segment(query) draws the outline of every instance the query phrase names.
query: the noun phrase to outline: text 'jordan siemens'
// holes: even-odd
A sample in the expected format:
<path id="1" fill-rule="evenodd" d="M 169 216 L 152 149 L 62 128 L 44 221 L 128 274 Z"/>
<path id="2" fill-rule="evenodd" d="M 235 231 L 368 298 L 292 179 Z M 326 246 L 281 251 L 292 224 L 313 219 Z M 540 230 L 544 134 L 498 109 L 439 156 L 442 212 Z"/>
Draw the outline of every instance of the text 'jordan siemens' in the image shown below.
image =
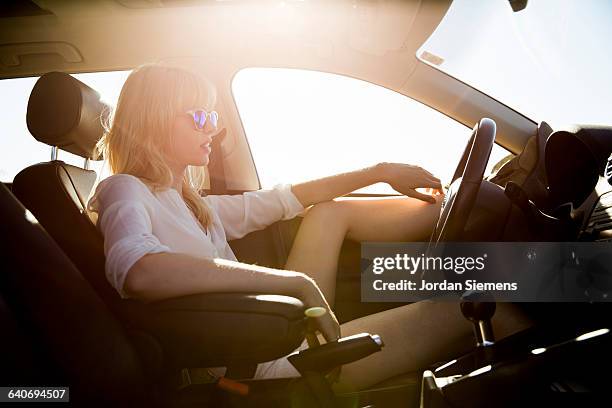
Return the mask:
<path id="1" fill-rule="evenodd" d="M 451 282 L 446 280 L 439 282 L 430 282 L 423 280 L 418 282 L 407 280 L 402 280 L 394 282 L 385 282 L 382 280 L 375 280 L 373 283 L 374 290 L 381 291 L 464 291 L 468 290 L 477 291 L 514 291 L 518 290 L 518 284 L 515 282 L 481 282 L 471 279 L 464 282 Z"/>

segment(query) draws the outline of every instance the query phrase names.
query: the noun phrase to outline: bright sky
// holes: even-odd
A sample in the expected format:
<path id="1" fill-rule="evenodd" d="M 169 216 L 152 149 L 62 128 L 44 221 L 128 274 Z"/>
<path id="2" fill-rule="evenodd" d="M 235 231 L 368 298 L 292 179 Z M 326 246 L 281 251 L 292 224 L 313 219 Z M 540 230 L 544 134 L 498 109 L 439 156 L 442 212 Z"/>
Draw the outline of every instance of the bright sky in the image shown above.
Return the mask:
<path id="1" fill-rule="evenodd" d="M 253 68 L 241 71 L 234 80 L 233 89 L 263 189 L 280 182 L 296 182 L 360 168 L 381 161 L 394 161 L 421 165 L 446 181 L 451 176 L 470 133 L 469 129 L 429 108 L 392 91 L 356 79 L 309 71 Z M 610 122 L 612 109 L 607 92 L 611 87 L 607 75 L 612 65 L 605 40 L 612 37 L 610 21 L 612 2 L 573 2 L 566 0 L 531 0 L 525 12 L 512 13 L 506 2 L 479 2 L 476 8 L 471 0 L 455 0 L 444 21 L 432 37 L 422 48 L 446 59 L 440 68 L 494 96 L 536 120 L 545 119 L 554 123 L 571 122 Z M 36 142 L 29 134 L 25 125 L 25 115 L 28 97 L 36 78 L 0 80 L 0 117 L 4 130 L 0 143 L 0 181 L 10 181 L 18 171 L 29 164 L 49 160 L 51 149 Z M 77 74 L 78 79 L 99 91 L 103 98 L 114 105 L 128 72 Z M 61 151 L 60 159 L 80 166 L 83 160 Z M 498 147 L 490 161 L 490 167 L 507 153 Z M 366 191 L 392 192 L 387 186 L 379 185 Z"/>
<path id="2" fill-rule="evenodd" d="M 526 9 L 513 13 L 507 1 L 454 0 L 442 23 L 422 48 L 445 59 L 440 69 L 474 86 L 537 121 L 544 120 L 559 126 L 569 123 L 612 123 L 612 98 L 609 93 L 612 88 L 612 49 L 610 43 L 612 36 L 612 0 L 529 0 Z"/>

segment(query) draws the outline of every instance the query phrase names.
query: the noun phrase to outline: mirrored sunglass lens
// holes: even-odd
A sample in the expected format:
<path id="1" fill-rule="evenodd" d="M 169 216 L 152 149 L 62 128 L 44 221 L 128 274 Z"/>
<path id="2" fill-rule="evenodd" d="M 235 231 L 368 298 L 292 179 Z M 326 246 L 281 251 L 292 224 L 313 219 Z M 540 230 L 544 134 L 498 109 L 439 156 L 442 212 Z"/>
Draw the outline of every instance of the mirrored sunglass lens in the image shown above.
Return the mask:
<path id="1" fill-rule="evenodd" d="M 189 112 L 193 121 L 193 125 L 196 129 L 198 128 L 198 124 L 200 121 L 200 114 L 199 116 L 198 112 L 192 111 L 194 112 Z"/>
<path id="2" fill-rule="evenodd" d="M 218 119 L 218 114 L 216 111 L 212 111 L 210 114 L 210 117 L 212 126 L 216 128 L 217 127 Z"/>
<path id="3" fill-rule="evenodd" d="M 206 121 L 206 112 L 201 110 L 197 110 L 195 114 L 196 126 L 198 129 L 203 129 L 204 125 Z"/>

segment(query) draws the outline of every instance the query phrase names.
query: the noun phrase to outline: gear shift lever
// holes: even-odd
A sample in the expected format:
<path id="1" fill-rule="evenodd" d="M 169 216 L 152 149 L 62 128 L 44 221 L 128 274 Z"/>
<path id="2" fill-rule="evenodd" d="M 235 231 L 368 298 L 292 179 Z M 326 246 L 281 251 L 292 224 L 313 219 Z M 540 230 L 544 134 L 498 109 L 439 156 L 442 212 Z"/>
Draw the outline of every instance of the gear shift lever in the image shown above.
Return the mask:
<path id="1" fill-rule="evenodd" d="M 475 302 L 463 301 L 460 305 L 463 316 L 473 323 L 477 343 L 477 347 L 486 347 L 494 344 L 494 335 L 492 325 L 490 320 L 494 314 L 496 309 L 496 302 Z"/>

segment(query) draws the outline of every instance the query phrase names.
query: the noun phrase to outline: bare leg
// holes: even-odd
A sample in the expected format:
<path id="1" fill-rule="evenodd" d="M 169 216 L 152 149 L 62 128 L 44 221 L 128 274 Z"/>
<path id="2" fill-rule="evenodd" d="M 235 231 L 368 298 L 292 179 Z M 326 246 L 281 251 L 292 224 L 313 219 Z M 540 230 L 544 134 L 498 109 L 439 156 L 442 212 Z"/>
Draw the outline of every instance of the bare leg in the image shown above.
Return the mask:
<path id="1" fill-rule="evenodd" d="M 427 240 L 436 222 L 439 212 L 440 200 L 435 204 L 430 204 L 411 198 L 404 197 L 387 199 L 330 201 L 317 204 L 308 210 L 300 226 L 284 269 L 306 273 L 315 280 L 330 304 L 334 303 L 338 259 L 343 240 L 347 237 L 358 242 L 365 241 L 420 241 Z"/>
<path id="2" fill-rule="evenodd" d="M 452 360 L 470 350 L 475 344 L 471 323 L 464 319 L 460 311 L 459 304 L 454 302 L 442 302 L 423 301 L 384 311 L 347 322 L 341 325 L 342 337 L 364 332 L 380 335 L 385 345 L 382 350 L 358 361 L 343 366 L 340 377 L 340 382 L 356 389 L 363 389 L 383 380 L 403 373 L 421 370 L 435 362 Z M 500 339 L 530 326 L 531 322 L 512 304 L 500 303 L 492 320 L 496 339 Z"/>
<path id="3" fill-rule="evenodd" d="M 308 210 L 299 228 L 285 266 L 286 270 L 293 270 L 305 273 L 314 279 L 330 305 L 333 305 L 335 292 L 337 268 L 340 250 L 348 228 L 346 213 L 342 212 L 338 202 L 330 201 L 314 205 Z"/>

